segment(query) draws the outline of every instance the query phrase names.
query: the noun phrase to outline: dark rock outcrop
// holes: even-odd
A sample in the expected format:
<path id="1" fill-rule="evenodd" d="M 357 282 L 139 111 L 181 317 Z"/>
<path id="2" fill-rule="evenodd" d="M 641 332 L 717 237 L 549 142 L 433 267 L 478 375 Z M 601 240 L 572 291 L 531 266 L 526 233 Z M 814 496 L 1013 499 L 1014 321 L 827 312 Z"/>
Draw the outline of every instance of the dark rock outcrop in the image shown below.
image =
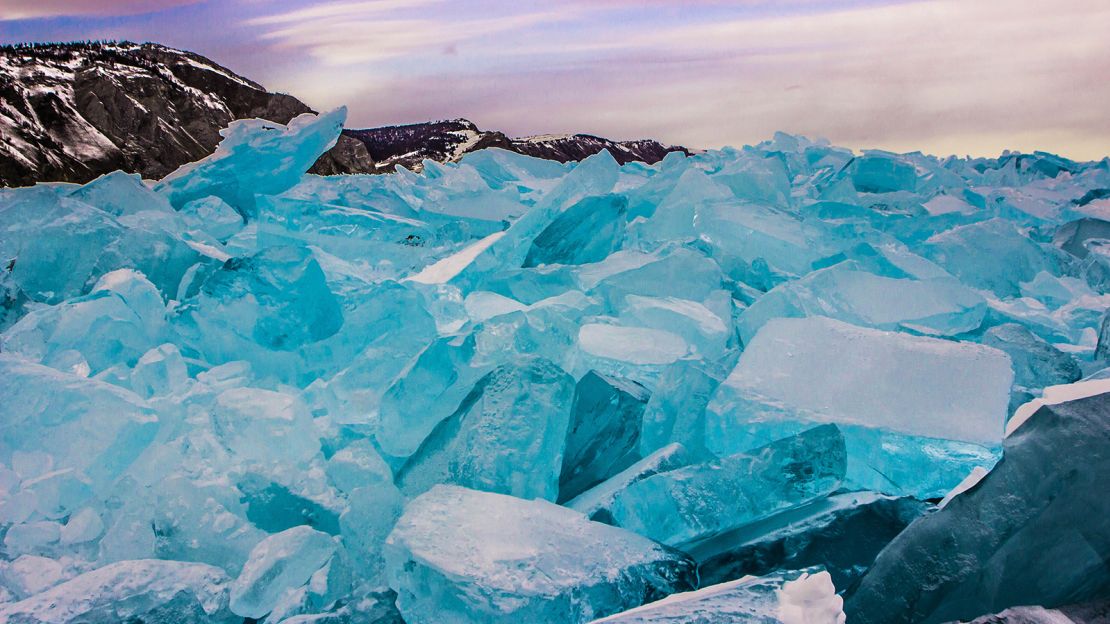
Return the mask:
<path id="1" fill-rule="evenodd" d="M 1104 488 L 1110 477 L 1110 392 L 1054 405 L 1043 406 L 1005 440 L 1004 457 L 989 474 L 942 509 L 914 522 L 885 548 L 844 604 L 849 622 L 864 624 L 923 623 L 971 619 L 1019 605 L 1039 605 L 1050 608 L 1104 598 L 1110 594 L 1110 511 Z"/>

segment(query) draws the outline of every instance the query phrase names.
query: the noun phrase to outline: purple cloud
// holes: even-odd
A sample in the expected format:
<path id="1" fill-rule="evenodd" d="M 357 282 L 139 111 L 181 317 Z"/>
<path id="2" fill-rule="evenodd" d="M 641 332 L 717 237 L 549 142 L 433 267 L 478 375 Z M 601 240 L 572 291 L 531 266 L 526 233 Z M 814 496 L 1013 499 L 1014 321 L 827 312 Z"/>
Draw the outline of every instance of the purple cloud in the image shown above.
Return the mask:
<path id="1" fill-rule="evenodd" d="M 197 3 L 202 0 L 5 0 L 0 7 L 0 20 L 15 20 L 69 16 L 112 16 L 150 13 L 174 7 Z"/>

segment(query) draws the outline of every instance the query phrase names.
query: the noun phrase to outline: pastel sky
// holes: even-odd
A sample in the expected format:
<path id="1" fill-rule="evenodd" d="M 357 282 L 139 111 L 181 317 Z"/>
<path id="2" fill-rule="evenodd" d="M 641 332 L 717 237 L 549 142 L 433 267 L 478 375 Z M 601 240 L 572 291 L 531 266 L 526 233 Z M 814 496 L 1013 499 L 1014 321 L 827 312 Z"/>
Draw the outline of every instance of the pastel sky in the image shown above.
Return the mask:
<path id="1" fill-rule="evenodd" d="M 0 0 L 0 42 L 113 38 L 158 42 L 200 53 L 275 90 L 294 94 L 318 110 L 348 104 L 350 128 L 460 117 L 515 135 L 583 131 L 619 139 L 649 137 L 693 147 L 751 144 L 770 137 L 777 130 L 823 137 L 843 146 L 950 154 L 997 155 L 1002 149 L 1045 150 L 1090 160 L 1110 154 L 1110 5 L 1107 0 L 567 0 L 334 0 Z"/>

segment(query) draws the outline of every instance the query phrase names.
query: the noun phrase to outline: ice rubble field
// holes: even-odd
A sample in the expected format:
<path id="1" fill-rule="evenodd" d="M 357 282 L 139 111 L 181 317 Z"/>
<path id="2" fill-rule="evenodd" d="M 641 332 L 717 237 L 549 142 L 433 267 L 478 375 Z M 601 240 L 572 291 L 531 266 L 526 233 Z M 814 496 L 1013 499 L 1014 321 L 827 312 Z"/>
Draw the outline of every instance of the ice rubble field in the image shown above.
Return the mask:
<path id="1" fill-rule="evenodd" d="M 782 134 L 763 144 L 620 167 L 606 152 L 567 166 L 490 149 L 455 164 L 426 163 L 423 174 L 317 177 L 302 174 L 336 139 L 344 110 L 281 125 L 254 120 L 233 123 L 217 153 L 154 183 L 116 172 L 88 184 L 0 190 L 0 340 L 0 622 L 409 622 L 788 622 L 936 622 L 968 618 L 1022 604 L 1063 605 L 1102 596 L 1110 583 L 1107 484 L 1110 472 L 1110 332 L 1100 332 L 1110 297 L 1110 174 L 1107 161 L 1080 164 L 1047 154 L 964 159 L 849 151 Z"/>

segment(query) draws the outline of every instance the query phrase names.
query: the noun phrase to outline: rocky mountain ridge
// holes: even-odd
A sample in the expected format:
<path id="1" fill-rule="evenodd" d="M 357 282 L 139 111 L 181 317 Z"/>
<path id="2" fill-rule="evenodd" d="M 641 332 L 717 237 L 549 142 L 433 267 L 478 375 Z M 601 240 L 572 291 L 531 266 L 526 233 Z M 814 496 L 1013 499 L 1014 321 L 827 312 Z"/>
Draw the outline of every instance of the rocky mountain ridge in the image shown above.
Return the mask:
<path id="1" fill-rule="evenodd" d="M 442 163 L 457 160 L 467 153 L 481 149 L 495 147 L 535 157 L 561 162 L 578 161 L 607 148 L 620 164 L 637 161 L 653 164 L 672 151 L 691 152 L 687 148 L 666 145 L 654 140 L 617 141 L 586 134 L 541 135 L 529 137 L 511 138 L 502 132 L 481 129 L 470 120 L 458 119 L 366 129 L 346 129 L 343 134 L 363 142 L 374 160 L 379 171 L 392 171 L 399 165 L 418 171 L 424 158 Z"/>

